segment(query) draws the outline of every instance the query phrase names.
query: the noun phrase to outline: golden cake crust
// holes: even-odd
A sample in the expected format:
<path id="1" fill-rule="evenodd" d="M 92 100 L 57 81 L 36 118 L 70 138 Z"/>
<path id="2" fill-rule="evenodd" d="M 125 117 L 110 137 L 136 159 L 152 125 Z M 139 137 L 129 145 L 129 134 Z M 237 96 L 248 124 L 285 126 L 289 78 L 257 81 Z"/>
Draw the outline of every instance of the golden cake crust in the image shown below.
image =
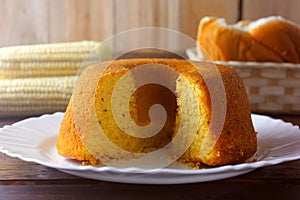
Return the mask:
<path id="1" fill-rule="evenodd" d="M 247 96 L 245 91 L 244 86 L 237 73 L 229 68 L 219 66 L 218 68 L 222 76 L 225 86 L 227 104 L 227 108 L 226 117 L 224 125 L 223 130 L 216 144 L 213 149 L 213 151 L 201 160 L 206 164 L 211 165 L 217 165 L 229 163 L 239 163 L 244 161 L 253 155 L 257 148 L 257 144 L 256 133 L 251 122 L 251 114 Z"/>
<path id="2" fill-rule="evenodd" d="M 71 98 L 60 127 L 60 131 L 58 137 L 56 146 L 59 154 L 70 159 L 75 159 L 79 161 L 85 162 L 88 164 L 96 165 L 100 164 L 100 162 L 92 156 L 84 146 L 77 132 L 74 121 L 72 110 L 72 98 Z"/>
<path id="3" fill-rule="evenodd" d="M 245 89 L 241 80 L 236 72 L 230 68 L 218 65 L 217 67 L 225 84 L 226 98 L 227 102 L 226 106 L 227 110 L 223 129 L 221 133 L 220 137 L 212 151 L 204 157 L 200 157 L 193 153 L 193 144 L 179 160 L 180 162 L 195 163 L 204 163 L 211 166 L 233 163 L 239 163 L 244 161 L 250 157 L 255 153 L 257 147 L 256 134 L 252 125 L 250 108 Z M 202 101 L 208 109 L 208 113 L 210 113 L 210 98 L 207 87 L 203 81 L 203 79 L 192 66 L 188 61 L 172 59 L 130 59 L 126 60 L 119 60 L 111 62 L 107 62 L 100 65 L 111 65 L 106 70 L 104 74 L 119 74 L 138 65 L 151 63 L 168 65 L 176 70 L 186 78 L 191 81 L 191 87 L 196 87 L 204 91 L 207 95 Z M 72 108 L 73 97 L 72 96 L 60 128 L 60 132 L 58 136 L 57 145 L 58 153 L 63 156 L 72 159 L 74 159 L 92 164 L 100 164 L 102 163 L 93 157 L 84 146 L 79 136 L 75 126 Z M 93 74 L 93 66 L 86 69 L 88 71 Z M 191 62 L 196 65 L 201 65 L 201 62 Z M 99 80 L 101 83 L 102 77 Z"/>

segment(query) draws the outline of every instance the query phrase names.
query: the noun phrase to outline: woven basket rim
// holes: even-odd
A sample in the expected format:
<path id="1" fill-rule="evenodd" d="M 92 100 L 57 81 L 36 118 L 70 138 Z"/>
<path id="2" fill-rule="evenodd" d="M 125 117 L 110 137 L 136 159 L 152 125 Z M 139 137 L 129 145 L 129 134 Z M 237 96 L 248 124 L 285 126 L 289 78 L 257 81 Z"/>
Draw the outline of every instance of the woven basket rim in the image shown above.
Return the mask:
<path id="1" fill-rule="evenodd" d="M 211 62 L 217 64 L 219 64 L 229 66 L 237 66 L 243 68 L 243 67 L 248 68 L 246 67 L 257 68 L 268 68 L 272 67 L 273 68 L 284 69 L 291 68 L 295 68 L 300 70 L 300 64 L 290 63 L 286 63 L 268 62 L 257 62 L 249 61 L 251 62 L 237 61 L 217 61 L 203 60 L 198 57 L 196 52 L 196 48 L 189 48 L 185 50 L 188 57 L 190 60 L 199 61 Z"/>

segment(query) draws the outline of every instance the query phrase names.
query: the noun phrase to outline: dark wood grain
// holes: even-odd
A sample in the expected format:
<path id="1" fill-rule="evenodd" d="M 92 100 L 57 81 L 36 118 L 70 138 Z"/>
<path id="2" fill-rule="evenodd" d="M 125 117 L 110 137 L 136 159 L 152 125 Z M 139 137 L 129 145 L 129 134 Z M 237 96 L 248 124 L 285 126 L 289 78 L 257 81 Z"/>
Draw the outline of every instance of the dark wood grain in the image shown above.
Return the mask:
<path id="1" fill-rule="evenodd" d="M 13 158 L 9 157 L 4 154 L 0 154 L 0 182 L 4 181 L 13 180 L 38 180 L 45 179 L 49 180 L 56 179 L 67 179 L 74 178 L 74 176 L 68 175 L 64 173 L 57 170 L 46 167 L 42 165 L 40 165 L 30 162 L 25 162 L 17 158 Z"/>
<path id="2" fill-rule="evenodd" d="M 147 185 L 135 185 L 125 184 L 107 183 L 99 182 L 99 184 L 67 185 L 40 185 L 5 186 L 0 187 L 0 198 L 14 198 L 21 199 L 25 197 L 25 199 L 72 199 L 94 199 L 157 199 L 170 199 L 174 200 L 197 199 L 252 199 L 288 199 L 290 200 L 299 198 L 297 190 L 299 191 L 300 187 L 299 185 L 291 185 L 269 184 L 262 185 L 260 184 L 248 184 L 234 183 L 224 184 L 221 182 L 206 183 L 198 184 L 173 185 L 169 186 Z"/>
<path id="3" fill-rule="evenodd" d="M 263 199 L 299 199 L 300 193 L 300 160 L 283 163 L 277 165 L 260 168 L 246 174 L 231 178 L 221 180 L 202 183 L 171 185 L 149 185 L 116 183 L 86 179 L 66 174 L 60 171 L 38 164 L 23 161 L 17 158 L 12 158 L 4 154 L 0 153 L 0 200 L 5 199 L 176 199 L 198 199 L 198 197 L 202 199 Z M 293 123 L 295 125 L 300 125 L 300 116 L 274 115 L 272 117 Z M 17 118 L 0 119 L 0 127 L 11 124 L 22 119 L 22 117 L 15 117 Z"/>
<path id="4" fill-rule="evenodd" d="M 276 119 L 280 119 L 286 122 L 289 122 L 295 125 L 300 126 L 300 116 L 298 115 L 293 116 L 289 115 L 272 115 L 270 116 Z"/>
<path id="5" fill-rule="evenodd" d="M 0 128 L 1 128 L 6 125 L 10 125 L 14 123 L 23 119 L 25 118 L 23 117 L 16 117 L 6 118 L 2 117 L 1 119 L 0 117 Z"/>

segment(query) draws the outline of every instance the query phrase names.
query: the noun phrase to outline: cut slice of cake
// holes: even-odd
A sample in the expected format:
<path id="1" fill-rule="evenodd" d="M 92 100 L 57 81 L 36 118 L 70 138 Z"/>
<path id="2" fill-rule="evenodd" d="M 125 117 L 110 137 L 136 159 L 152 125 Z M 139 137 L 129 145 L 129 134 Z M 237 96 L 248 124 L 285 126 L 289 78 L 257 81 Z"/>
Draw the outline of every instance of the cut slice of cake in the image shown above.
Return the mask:
<path id="1" fill-rule="evenodd" d="M 108 62 L 88 67 L 82 74 L 78 82 L 78 86 L 71 99 L 62 122 L 57 142 L 57 149 L 59 154 L 67 158 L 74 159 L 95 165 L 107 160 L 136 159 L 139 154 L 149 154 L 165 148 L 176 149 L 169 155 L 171 159 L 175 158 L 179 161 L 190 164 L 196 164 L 203 163 L 210 166 L 239 163 L 243 162 L 252 156 L 256 151 L 257 146 L 256 133 L 252 125 L 250 108 L 245 89 L 241 80 L 233 69 L 219 65 L 215 67 L 218 74 L 211 73 L 211 68 L 205 63 L 174 59 L 128 59 Z M 107 145 L 92 131 L 100 127 L 105 136 L 114 147 L 110 148 L 103 148 Z M 165 109 L 165 113 L 159 114 L 151 113 L 151 106 L 161 104 Z M 153 124 L 158 126 L 153 126 L 157 134 L 145 136 L 145 127 Z M 211 95 L 220 90 L 214 83 L 218 81 L 222 81 L 223 94 Z M 143 76 L 137 75 L 137 69 L 142 66 L 148 66 Z M 222 124 L 221 129 L 215 129 L 214 124 Z M 222 117 L 218 118 L 217 115 L 225 115 L 222 122 Z M 219 104 L 214 102 L 219 100 L 223 100 Z M 220 107 L 224 102 L 224 109 Z M 118 148 L 125 151 L 119 152 Z M 213 84 L 208 85 L 207 81 Z"/>

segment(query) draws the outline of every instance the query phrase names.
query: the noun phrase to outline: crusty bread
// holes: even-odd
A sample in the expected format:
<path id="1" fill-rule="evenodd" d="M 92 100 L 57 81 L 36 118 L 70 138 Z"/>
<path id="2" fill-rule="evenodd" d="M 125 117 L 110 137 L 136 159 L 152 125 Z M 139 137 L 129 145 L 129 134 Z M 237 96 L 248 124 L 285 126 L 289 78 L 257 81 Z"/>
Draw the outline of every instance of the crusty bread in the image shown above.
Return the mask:
<path id="1" fill-rule="evenodd" d="M 256 21 L 242 21 L 232 25 L 227 24 L 224 18 L 209 17 L 205 17 L 200 21 L 198 30 L 197 41 L 197 45 L 198 45 L 205 49 L 211 60 L 232 61 L 246 61 L 269 62 L 284 62 L 299 63 L 300 59 L 300 29 L 298 25 L 282 18 L 283 17 L 278 17 L 270 16 L 272 17 L 262 18 Z M 202 57 L 204 53 L 200 51 L 198 46 L 198 55 Z"/>
<path id="2" fill-rule="evenodd" d="M 262 18 L 250 24 L 249 25 L 248 31 L 252 38 L 253 38 L 260 43 L 264 45 L 268 48 L 272 50 L 284 60 L 284 62 L 296 63 L 300 63 L 300 27 L 296 24 L 281 17 L 276 17 L 272 16 L 267 18 Z"/>
<path id="3" fill-rule="evenodd" d="M 226 95 L 226 109 L 224 125 L 216 143 L 208 153 L 203 154 L 200 149 L 205 149 L 208 144 L 203 142 L 206 137 L 210 134 L 209 130 L 211 122 L 212 107 L 211 102 L 210 93 L 204 80 L 193 65 L 201 67 L 205 71 L 209 70 L 204 63 L 194 61 L 192 65 L 189 61 L 173 59 L 130 59 L 126 60 L 118 60 L 88 67 L 83 73 L 85 77 L 86 87 L 79 88 L 79 94 L 83 93 L 82 99 L 84 103 L 87 98 L 91 98 L 94 103 L 97 120 L 100 124 L 108 139 L 117 146 L 129 152 L 145 153 L 157 150 L 172 142 L 177 130 L 181 128 L 185 130 L 182 139 L 182 144 L 189 135 L 195 136 L 190 147 L 185 152 L 178 160 L 185 163 L 194 164 L 204 163 L 211 166 L 227 164 L 240 163 L 251 157 L 255 152 L 257 147 L 256 134 L 252 125 L 250 108 L 244 86 L 236 72 L 230 68 L 218 65 L 217 68 L 224 82 L 224 86 Z M 112 102 L 111 100 L 116 83 L 128 72 L 136 67 L 145 64 L 157 64 L 164 65 L 176 70 L 179 74 L 175 76 L 174 74 L 161 74 L 159 68 L 150 69 L 149 73 L 153 73 L 167 82 L 174 83 L 174 87 L 176 95 L 165 88 L 155 84 L 149 84 L 141 87 L 134 92 L 129 103 L 130 114 L 135 123 L 141 125 L 145 125 L 151 122 L 147 112 L 152 104 L 160 104 L 165 107 L 167 115 L 167 120 L 162 130 L 154 136 L 147 138 L 137 138 L 127 134 L 119 128 L 114 119 L 112 111 Z M 71 99 L 62 122 L 57 142 L 57 149 L 59 154 L 68 158 L 75 159 L 92 164 L 100 164 L 102 159 L 120 159 L 123 155 L 116 153 L 111 149 L 105 150 L 92 155 L 82 141 L 82 135 L 79 135 L 78 130 L 84 130 L 81 120 L 77 123 L 74 119 L 74 94 Z M 108 65 L 103 75 L 99 79 L 97 83 L 96 91 L 90 91 L 89 89 L 92 74 L 97 74 L 97 70 L 103 65 Z M 208 72 L 207 78 L 212 81 L 221 78 Z M 122 91 L 127 91 L 128 85 L 124 85 Z M 136 84 L 137 80 L 133 79 L 129 84 Z M 119 109 L 122 110 L 124 105 L 119 105 Z M 125 98 L 122 93 L 119 98 Z M 131 159 L 129 156 L 125 159 Z"/>

